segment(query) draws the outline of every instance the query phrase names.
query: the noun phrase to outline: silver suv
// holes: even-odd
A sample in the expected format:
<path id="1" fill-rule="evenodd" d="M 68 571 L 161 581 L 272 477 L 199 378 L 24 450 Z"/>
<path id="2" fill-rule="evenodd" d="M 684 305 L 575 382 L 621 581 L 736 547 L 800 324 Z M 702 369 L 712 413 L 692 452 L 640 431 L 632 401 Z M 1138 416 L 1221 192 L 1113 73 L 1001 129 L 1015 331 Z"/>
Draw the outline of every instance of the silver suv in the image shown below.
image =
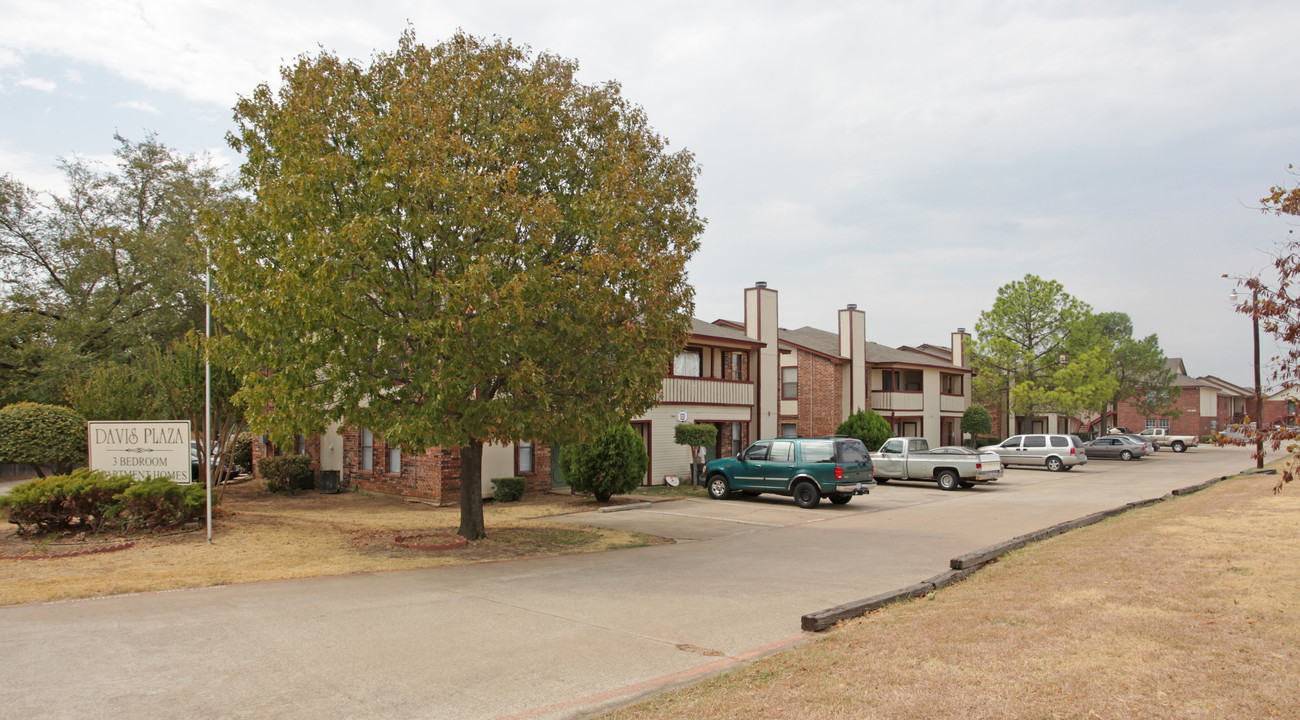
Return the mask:
<path id="1" fill-rule="evenodd" d="M 1087 464 L 1087 458 L 1082 441 L 1074 435 L 1054 434 L 1026 434 L 1011 437 L 999 444 L 980 448 L 981 452 L 988 451 L 997 453 L 1001 457 L 1003 465 L 1023 465 L 1042 466 L 1052 471 L 1070 470 L 1077 465 Z"/>

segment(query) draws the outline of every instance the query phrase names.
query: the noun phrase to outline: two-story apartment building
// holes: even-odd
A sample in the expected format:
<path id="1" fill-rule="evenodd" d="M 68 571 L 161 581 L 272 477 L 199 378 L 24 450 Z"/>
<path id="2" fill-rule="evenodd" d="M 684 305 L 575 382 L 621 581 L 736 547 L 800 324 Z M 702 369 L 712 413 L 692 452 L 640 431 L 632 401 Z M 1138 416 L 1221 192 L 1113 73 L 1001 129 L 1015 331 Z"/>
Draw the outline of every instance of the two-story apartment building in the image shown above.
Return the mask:
<path id="1" fill-rule="evenodd" d="M 752 440 L 780 435 L 818 436 L 834 433 L 841 422 L 858 409 L 874 407 L 893 424 L 895 432 L 928 437 L 933 445 L 960 443 L 959 420 L 970 400 L 970 368 L 964 357 L 969 338 L 962 330 L 952 336 L 952 349 L 931 345 L 894 349 L 866 341 L 866 313 L 852 305 L 837 311 L 837 332 L 807 327 L 792 331 L 779 328 L 778 292 L 761 281 L 744 291 L 744 320 L 707 322 L 693 318 L 690 338 L 664 374 L 659 404 L 630 422 L 644 440 L 650 459 L 646 484 L 661 484 L 668 475 L 688 480 L 692 461 L 690 450 L 675 443 L 675 427 L 681 423 L 711 424 L 717 428 L 716 441 L 705 448 L 705 460 L 737 453 Z M 336 424 L 319 436 L 300 439 L 293 452 L 310 456 L 314 469 L 339 472 L 341 486 L 427 498 L 440 503 L 456 502 L 461 486 L 459 452 L 454 448 L 428 448 L 417 452 L 389 445 L 368 430 Z M 554 448 L 527 440 L 505 446 L 485 446 L 480 484 L 486 497 L 492 494 L 492 477 L 525 476 L 530 489 L 541 490 L 562 482 Z M 255 458 L 283 451 L 261 442 L 255 444 Z"/>
<path id="2" fill-rule="evenodd" d="M 1187 373 L 1184 361 L 1180 358 L 1168 358 L 1165 366 L 1175 374 L 1173 385 L 1180 391 L 1174 405 L 1180 412 L 1176 418 L 1173 414 L 1155 415 L 1144 412 L 1130 401 L 1122 403 L 1110 414 L 1107 427 L 1124 427 L 1134 432 L 1150 427 L 1167 428 L 1172 434 L 1189 435 L 1204 435 L 1223 430 L 1231 424 L 1242 422 L 1254 409 L 1253 391 L 1211 375 L 1192 377 Z M 1089 423 L 1087 430 L 1095 432 L 1099 424 L 1099 417 Z"/>

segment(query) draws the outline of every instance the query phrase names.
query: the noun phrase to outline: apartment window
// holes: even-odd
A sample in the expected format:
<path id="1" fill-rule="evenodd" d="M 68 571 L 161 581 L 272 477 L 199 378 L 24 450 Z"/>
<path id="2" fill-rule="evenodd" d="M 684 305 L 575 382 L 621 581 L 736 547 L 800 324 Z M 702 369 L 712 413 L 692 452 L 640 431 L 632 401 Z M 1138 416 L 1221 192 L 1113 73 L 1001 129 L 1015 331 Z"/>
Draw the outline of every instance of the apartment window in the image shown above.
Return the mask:
<path id="1" fill-rule="evenodd" d="M 307 454 L 305 437 L 300 434 L 295 434 L 295 455 L 303 455 Z"/>
<path id="2" fill-rule="evenodd" d="M 893 391 L 901 389 L 900 380 L 900 372 L 886 370 L 882 372 L 882 382 L 881 389 L 884 391 Z"/>
<path id="3" fill-rule="evenodd" d="M 534 444 L 530 441 L 521 441 L 517 443 L 518 457 L 518 472 L 522 474 L 534 472 Z"/>
<path id="4" fill-rule="evenodd" d="M 371 471 L 373 468 L 374 448 L 373 443 L 373 434 L 367 429 L 362 429 L 360 440 L 361 449 L 360 456 L 360 470 L 365 471 Z"/>
<path id="5" fill-rule="evenodd" d="M 703 377 L 702 351 L 697 348 L 690 348 L 677 355 L 674 361 L 673 370 L 673 376 L 692 377 Z"/>
<path id="6" fill-rule="evenodd" d="M 1144 425 L 1148 428 L 1158 428 L 1169 429 L 1170 425 L 1170 419 L 1147 419 Z"/>
<path id="7" fill-rule="evenodd" d="M 950 395 L 959 395 L 963 394 L 963 377 L 960 375 L 946 374 L 942 376 L 942 393 Z"/>
<path id="8" fill-rule="evenodd" d="M 740 381 L 747 380 L 746 373 L 745 353 L 738 351 L 728 351 L 725 356 L 724 365 L 724 379 Z"/>
<path id="9" fill-rule="evenodd" d="M 794 367 L 781 368 L 782 382 L 782 399 L 789 400 L 794 400 L 798 398 L 798 369 Z"/>
<path id="10" fill-rule="evenodd" d="M 401 474 L 402 470 L 402 454 L 400 446 L 394 446 L 389 448 L 388 453 L 387 472 L 390 474 Z"/>
<path id="11" fill-rule="evenodd" d="M 781 437 L 797 437 L 797 433 L 796 424 L 792 423 L 783 423 L 781 426 Z"/>

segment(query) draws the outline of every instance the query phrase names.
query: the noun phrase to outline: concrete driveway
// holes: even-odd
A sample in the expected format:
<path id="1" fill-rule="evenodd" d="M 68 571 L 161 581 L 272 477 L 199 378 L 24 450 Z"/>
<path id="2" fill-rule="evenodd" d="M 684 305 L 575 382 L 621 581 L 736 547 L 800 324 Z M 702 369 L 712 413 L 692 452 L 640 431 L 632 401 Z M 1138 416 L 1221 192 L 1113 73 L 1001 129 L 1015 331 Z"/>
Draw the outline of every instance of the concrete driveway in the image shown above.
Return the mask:
<path id="1" fill-rule="evenodd" d="M 949 558 L 1043 527 L 1250 467 L 1248 449 L 1201 448 L 1181 455 L 1165 454 L 1134 463 L 1096 461 L 1069 474 L 1015 469 L 995 485 L 948 493 L 923 484 L 888 484 L 848 504 L 805 511 L 786 499 L 661 502 L 649 509 L 569 519 L 658 529 L 691 542 L 553 559 L 236 586 L 0 608 L 0 706 L 12 717 L 140 717 L 557 718 L 578 716 L 751 660 L 805 639 L 798 622 L 803 614 L 918 582 L 946 569 Z"/>

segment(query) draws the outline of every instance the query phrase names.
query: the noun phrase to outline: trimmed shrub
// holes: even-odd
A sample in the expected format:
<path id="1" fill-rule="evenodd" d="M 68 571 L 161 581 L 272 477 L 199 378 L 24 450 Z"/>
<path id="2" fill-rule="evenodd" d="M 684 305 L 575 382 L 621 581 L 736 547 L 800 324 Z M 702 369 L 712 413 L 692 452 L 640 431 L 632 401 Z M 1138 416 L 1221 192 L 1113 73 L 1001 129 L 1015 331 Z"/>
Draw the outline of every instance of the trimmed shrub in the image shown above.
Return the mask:
<path id="1" fill-rule="evenodd" d="M 560 457 L 562 470 L 573 492 L 594 495 L 598 502 L 608 502 L 612 495 L 629 492 L 639 486 L 645 478 L 649 462 L 644 443 L 638 433 L 628 423 L 613 426 L 591 443 L 564 447 Z"/>
<path id="2" fill-rule="evenodd" d="M 963 414 L 960 425 L 961 432 L 976 437 L 992 434 L 993 429 L 992 418 L 988 410 L 980 406 L 972 405 Z"/>
<path id="3" fill-rule="evenodd" d="M 872 452 L 876 451 L 882 444 L 892 436 L 892 430 L 888 422 L 873 410 L 865 409 L 851 414 L 837 429 L 837 434 L 858 439 Z"/>
<path id="4" fill-rule="evenodd" d="M 242 433 L 237 436 L 230 449 L 229 464 L 241 472 L 251 471 L 253 464 L 252 456 L 254 435 L 247 433 Z"/>
<path id="5" fill-rule="evenodd" d="M 206 489 L 203 484 L 195 483 L 183 485 L 161 478 L 150 478 L 132 483 L 118 497 L 117 523 L 126 530 L 159 529 L 180 525 L 203 516 L 206 509 Z"/>
<path id="6" fill-rule="evenodd" d="M 41 478 L 45 477 L 42 466 L 53 467 L 57 473 L 65 473 L 87 460 L 87 427 L 85 419 L 73 410 L 66 407 L 24 402 L 7 406 L 0 410 L 0 463 L 17 463 L 30 465 Z"/>
<path id="7" fill-rule="evenodd" d="M 258 468 L 264 480 L 268 491 L 281 494 L 291 494 L 314 487 L 314 479 L 309 457 L 304 455 L 293 455 L 263 458 L 260 462 Z"/>
<path id="8" fill-rule="evenodd" d="M 19 526 L 20 533 L 59 532 L 73 530 L 96 532 L 111 530 L 138 530 L 166 528 L 196 519 L 204 513 L 206 505 L 205 487 L 201 485 L 182 486 L 168 480 L 156 478 L 136 481 L 130 475 L 113 475 L 83 468 L 65 476 L 53 476 L 28 482 L 13 488 L 7 496 L 0 496 L 0 507 L 9 510 L 9 521 Z"/>
<path id="9" fill-rule="evenodd" d="M 519 477 L 504 477 L 491 479 L 494 488 L 493 497 L 496 501 L 503 502 L 510 502 L 519 500 L 524 494 L 526 487 L 526 482 L 525 478 Z"/>

